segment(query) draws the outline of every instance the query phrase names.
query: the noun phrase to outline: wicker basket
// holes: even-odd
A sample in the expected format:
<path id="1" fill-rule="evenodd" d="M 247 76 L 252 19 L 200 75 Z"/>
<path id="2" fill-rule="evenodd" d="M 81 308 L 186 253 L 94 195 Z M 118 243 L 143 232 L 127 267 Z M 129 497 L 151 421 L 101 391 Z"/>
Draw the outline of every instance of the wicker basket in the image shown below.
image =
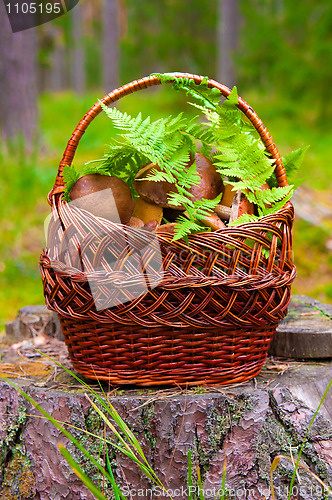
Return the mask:
<path id="1" fill-rule="evenodd" d="M 66 148 L 53 189 L 49 195 L 53 216 L 49 234 L 52 239 L 52 250 L 44 250 L 40 262 L 47 307 L 58 313 L 73 367 L 87 378 L 105 380 L 112 384 L 158 385 L 163 384 L 229 384 L 249 380 L 259 373 L 264 363 L 271 340 L 279 322 L 286 314 L 290 298 L 291 284 L 297 274 L 292 261 L 292 225 L 294 214 L 292 204 L 288 203 L 275 214 L 263 217 L 257 222 L 189 236 L 190 250 L 183 240 L 172 242 L 172 236 L 165 233 L 157 236 L 162 255 L 163 279 L 157 286 L 150 287 L 145 294 L 137 297 L 133 291 L 141 278 L 132 273 L 133 265 L 112 272 L 105 263 L 103 281 L 97 272 L 84 272 L 68 250 L 64 253 L 63 248 L 78 247 L 77 237 L 79 233 L 79 246 L 89 253 L 96 269 L 103 269 L 103 253 L 117 238 L 123 227 L 74 208 L 61 199 L 64 184 L 62 173 L 64 166 L 71 164 L 80 139 L 91 121 L 102 111 L 98 101 L 87 113 L 77 126 Z M 266 128 L 251 107 L 239 97 L 239 107 L 254 125 L 270 155 L 275 159 L 275 173 L 279 186 L 287 186 L 287 180 L 280 156 Z M 108 94 L 101 100 L 107 105 L 128 94 L 161 83 L 157 77 L 150 76 L 128 84 Z M 113 294 L 125 294 L 127 301 L 103 310 L 97 310 L 90 288 L 91 279 L 95 279 L 100 296 L 105 298 L 111 288 Z M 218 88 L 224 96 L 229 96 L 230 89 L 210 79 L 208 85 Z M 179 73 L 175 76 L 190 76 L 198 85 L 204 77 Z M 133 238 L 144 238 L 144 232 L 131 229 Z M 147 245 L 146 261 L 156 249 L 153 245 Z"/>

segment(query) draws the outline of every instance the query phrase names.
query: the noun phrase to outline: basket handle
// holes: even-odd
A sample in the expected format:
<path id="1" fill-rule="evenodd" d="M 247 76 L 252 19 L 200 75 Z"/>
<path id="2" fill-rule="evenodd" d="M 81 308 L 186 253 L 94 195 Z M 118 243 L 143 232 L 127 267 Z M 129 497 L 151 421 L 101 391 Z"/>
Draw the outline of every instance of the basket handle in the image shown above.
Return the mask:
<path id="1" fill-rule="evenodd" d="M 67 165 L 71 165 L 73 159 L 80 140 L 91 121 L 103 110 L 99 101 L 92 106 L 79 123 L 75 129 L 67 145 L 60 163 L 54 186 L 48 196 L 49 203 L 52 204 L 53 197 L 62 193 L 65 185 L 62 174 L 63 168 Z M 261 120 L 252 108 L 239 96 L 239 102 L 238 107 L 248 118 L 258 132 L 267 151 L 275 161 L 275 173 L 279 188 L 288 185 L 288 184 L 285 170 L 279 153 L 275 145 L 271 136 Z M 103 104 L 108 105 L 118 100 L 126 95 L 152 86 L 160 85 L 161 81 L 158 76 L 152 75 L 129 83 L 113 91 L 100 100 Z M 208 79 L 208 85 L 218 89 L 225 98 L 230 94 L 231 90 L 227 87 L 211 79 Z M 175 77 L 182 77 L 193 79 L 197 85 L 201 83 L 204 77 L 187 73 L 180 73 L 176 72 L 169 74 Z"/>

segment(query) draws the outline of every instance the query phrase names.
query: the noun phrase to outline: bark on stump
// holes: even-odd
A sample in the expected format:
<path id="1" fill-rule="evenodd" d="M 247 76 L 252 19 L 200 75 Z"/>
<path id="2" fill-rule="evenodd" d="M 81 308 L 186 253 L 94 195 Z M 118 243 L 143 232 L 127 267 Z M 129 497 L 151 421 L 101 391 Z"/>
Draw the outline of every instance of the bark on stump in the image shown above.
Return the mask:
<path id="1" fill-rule="evenodd" d="M 196 464 L 200 466 L 206 499 L 214 498 L 222 485 L 223 468 L 226 463 L 226 486 L 229 498 L 241 498 L 250 500 L 271 499 L 270 467 L 274 457 L 279 454 L 296 457 L 318 404 L 332 376 L 331 360 L 303 362 L 274 358 L 269 360 L 258 377 L 247 383 L 231 387 L 197 387 L 186 391 L 175 388 L 148 389 L 126 388 L 105 388 L 113 405 L 136 435 L 149 461 L 166 487 L 172 491 L 174 499 L 187 499 L 187 453 L 190 448 L 193 454 L 194 485 L 193 498 L 199 498 L 197 486 Z M 69 500 L 89 500 L 93 498 L 71 470 L 57 448 L 59 442 L 65 444 L 91 478 L 97 483 L 98 475 L 94 467 L 46 420 L 37 417 L 38 412 L 4 381 L 0 382 L 0 437 L 1 441 L 0 470 L 1 478 L 0 499 Z M 99 457 L 99 441 L 84 434 L 84 429 L 100 436 L 104 428 L 103 423 L 74 379 L 47 360 L 37 357 L 31 346 L 32 337 L 13 347 L 3 345 L 0 369 L 3 375 L 10 376 L 55 418 L 75 426 L 74 435 L 95 457 Z M 332 486 L 332 394 L 328 394 L 310 430 L 303 451 L 303 463 L 327 484 Z M 127 458 L 111 449 L 110 456 L 116 480 L 132 498 L 156 499 L 165 498 L 157 488 L 154 492 L 150 483 Z M 293 499 L 313 500 L 323 498 L 319 483 L 307 473 L 299 470 L 301 483 L 295 482 Z M 293 467 L 284 459 L 273 475 L 277 499 L 286 499 Z M 41 348 L 66 365 L 66 349 L 61 341 L 45 337 L 45 344 Z M 113 498 L 110 487 L 105 481 L 104 492 L 106 498 Z M 97 391 L 99 387 L 93 382 L 89 382 Z"/>

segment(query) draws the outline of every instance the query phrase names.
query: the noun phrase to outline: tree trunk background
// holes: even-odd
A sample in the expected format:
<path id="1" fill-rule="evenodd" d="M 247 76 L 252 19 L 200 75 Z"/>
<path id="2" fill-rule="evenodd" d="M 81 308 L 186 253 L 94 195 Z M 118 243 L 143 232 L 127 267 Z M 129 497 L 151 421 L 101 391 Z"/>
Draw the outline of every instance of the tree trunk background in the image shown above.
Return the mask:
<path id="1" fill-rule="evenodd" d="M 35 59 L 37 41 L 36 30 L 32 28 L 21 32 L 12 33 L 10 25 L 3 2 L 0 2 L 0 51 L 1 55 L 0 62 L 0 114 L 2 139 L 5 141 L 18 139 L 19 134 L 23 136 L 27 149 L 31 150 L 37 134 L 37 71 Z"/>
<path id="2" fill-rule="evenodd" d="M 175 500 L 187 500 L 188 449 L 193 451 L 193 499 L 199 499 L 197 484 L 196 464 L 201 468 L 205 500 L 213 500 L 222 486 L 223 467 L 226 463 L 226 487 L 230 498 L 253 500 L 271 500 L 270 469 L 274 457 L 279 454 L 296 457 L 314 412 L 303 400 L 294 396 L 292 387 L 284 387 L 283 380 L 259 377 L 257 389 L 252 382 L 239 387 L 219 389 L 209 388 L 181 392 L 176 388 L 167 391 L 127 390 L 109 393 L 110 401 L 135 434 L 148 460 L 167 489 L 178 491 L 174 495 Z M 96 470 L 48 420 L 38 418 L 39 412 L 18 395 L 14 389 L 0 381 L 0 438 L 1 450 L 0 471 L 2 478 L 0 489 L 0 499 L 62 500 L 93 500 L 92 496 L 71 470 L 57 448 L 58 443 L 63 443 L 95 483 L 103 483 Z M 65 384 L 62 375 L 62 383 L 41 387 L 41 378 L 37 384 L 21 380 L 17 381 L 38 403 L 56 419 L 76 426 L 75 437 L 98 461 L 100 450 L 99 440 L 86 436 L 85 430 L 97 435 L 103 434 L 104 424 L 75 382 L 67 380 Z M 332 482 L 332 423 L 320 413 L 311 428 L 302 458 L 303 463 L 331 486 Z M 152 485 L 129 459 L 114 449 L 110 449 L 109 454 L 116 480 L 124 492 L 131 490 L 134 498 L 157 500 L 164 497 L 152 492 Z M 324 373 L 319 367 L 305 368 L 297 381 L 305 392 L 310 385 L 313 393 L 326 384 L 331 374 L 331 367 Z M 301 486 L 296 481 L 292 500 L 310 500 L 324 498 L 318 495 L 319 484 L 308 474 L 300 470 Z M 277 500 L 287 500 L 292 467 L 285 459 L 273 474 Z M 104 482 L 104 495 L 112 499 L 110 485 Z M 29 369 L 24 366 L 25 375 Z"/>
<path id="3" fill-rule="evenodd" d="M 47 89 L 53 92 L 60 91 L 69 88 L 69 81 L 70 79 L 68 73 L 67 55 L 63 31 L 56 26 L 54 26 L 52 30 L 53 32 L 53 39 L 54 47 L 52 52 L 50 56 L 50 69 L 48 74 L 48 78 Z"/>
<path id="4" fill-rule="evenodd" d="M 85 89 L 85 68 L 84 51 L 83 28 L 83 19 L 82 4 L 78 4 L 71 12 L 72 20 L 72 42 L 71 65 L 71 78 L 72 88 L 78 93 L 83 93 Z"/>
<path id="5" fill-rule="evenodd" d="M 105 93 L 107 93 L 117 88 L 119 84 L 119 48 L 118 43 L 119 35 L 118 31 L 119 9 L 119 0 L 104 0 L 103 15 L 103 85 Z"/>
<path id="6" fill-rule="evenodd" d="M 217 34 L 218 55 L 217 70 L 218 80 L 224 84 L 231 88 L 236 84 L 236 76 L 235 65 L 233 59 L 233 54 L 238 46 L 239 17 L 238 4 L 238 0 L 219 0 L 219 14 Z"/>

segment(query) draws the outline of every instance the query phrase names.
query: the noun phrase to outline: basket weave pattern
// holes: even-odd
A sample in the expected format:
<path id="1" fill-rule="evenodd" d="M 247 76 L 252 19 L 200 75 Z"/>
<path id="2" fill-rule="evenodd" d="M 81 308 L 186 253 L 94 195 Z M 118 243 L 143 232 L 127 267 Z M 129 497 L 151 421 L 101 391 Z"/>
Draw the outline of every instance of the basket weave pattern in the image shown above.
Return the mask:
<path id="1" fill-rule="evenodd" d="M 172 242 L 172 236 L 162 232 L 153 239 L 147 233 L 101 219 L 69 205 L 60 198 L 63 188 L 62 169 L 72 161 L 79 140 L 89 123 L 101 110 L 98 102 L 85 116 L 76 129 L 67 147 L 59 169 L 55 185 L 49 196 L 54 216 L 49 228 L 49 237 L 52 241 L 52 248 L 43 251 L 40 263 L 47 306 L 58 313 L 73 367 L 85 377 L 106 380 L 113 384 L 157 385 L 162 383 L 193 384 L 197 383 L 214 384 L 236 383 L 250 379 L 259 373 L 266 358 L 268 349 L 277 325 L 287 312 L 291 286 L 296 274 L 292 260 L 292 225 L 294 214 L 291 203 L 287 203 L 283 209 L 256 222 L 189 236 L 189 246 L 182 240 Z M 288 185 L 280 157 L 269 134 L 253 110 L 243 101 L 239 99 L 239 106 L 248 116 L 260 134 L 266 147 L 276 161 L 276 174 L 279 185 Z M 124 236 L 140 251 L 123 258 L 119 267 L 110 266 L 109 256 Z M 154 76 L 132 83 L 106 96 L 103 101 L 107 104 L 130 92 L 160 83 Z M 146 276 L 138 271 L 140 257 L 146 264 L 145 271 L 149 273 L 149 287 L 147 293 L 137 296 L 137 289 L 146 284 Z M 105 309 L 95 306 L 108 300 L 111 295 L 117 305 Z M 154 254 L 161 250 L 161 269 L 152 266 Z M 231 91 L 215 82 L 209 81 L 226 95 Z M 95 282 L 98 293 L 92 297 L 90 288 L 91 280 Z M 84 252 L 85 258 L 83 265 L 79 257 Z M 194 76 L 198 83 L 203 77 Z"/>

